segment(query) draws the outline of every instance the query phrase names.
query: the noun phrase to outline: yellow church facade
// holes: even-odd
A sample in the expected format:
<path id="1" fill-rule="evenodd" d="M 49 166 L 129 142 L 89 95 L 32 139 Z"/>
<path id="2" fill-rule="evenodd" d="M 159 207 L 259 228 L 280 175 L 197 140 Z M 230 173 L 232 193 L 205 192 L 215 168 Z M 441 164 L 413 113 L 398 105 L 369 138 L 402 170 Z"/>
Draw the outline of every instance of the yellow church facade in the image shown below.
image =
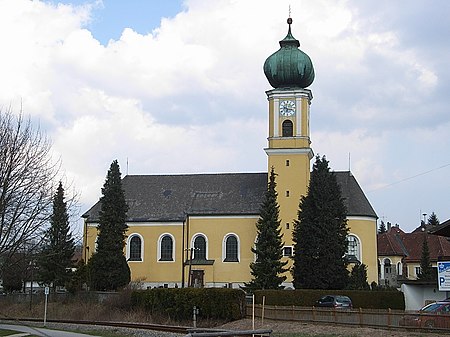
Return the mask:
<path id="1" fill-rule="evenodd" d="M 312 92 L 307 88 L 314 80 L 314 71 L 309 57 L 299 49 L 299 43 L 291 34 L 292 20 L 288 20 L 289 26 L 288 34 L 280 43 L 281 48 L 267 59 L 264 65 L 264 72 L 273 89 L 266 92 L 268 101 L 268 145 L 265 151 L 268 158 L 268 171 L 258 173 L 201 174 L 179 175 L 128 175 L 123 178 L 123 188 L 129 208 L 127 216 L 128 233 L 124 250 L 131 272 L 132 281 L 140 282 L 143 287 L 183 287 L 187 286 L 210 287 L 238 287 L 251 280 L 250 263 L 256 260 L 251 250 L 257 238 L 256 226 L 264 193 L 267 189 L 268 173 L 273 168 L 276 174 L 276 178 L 281 227 L 284 245 L 283 251 L 284 259 L 292 265 L 293 246 L 292 233 L 298 210 L 300 197 L 307 194 L 313 153 L 310 137 L 310 111 Z M 347 255 L 351 263 L 364 263 L 368 268 L 368 282 L 378 281 L 377 260 L 377 216 L 354 176 L 348 172 L 335 172 L 348 211 L 347 216 L 349 230 Z M 84 214 L 84 258 L 86 262 L 95 250 L 100 202 Z M 284 287 L 292 287 L 292 275 L 288 272 Z"/>

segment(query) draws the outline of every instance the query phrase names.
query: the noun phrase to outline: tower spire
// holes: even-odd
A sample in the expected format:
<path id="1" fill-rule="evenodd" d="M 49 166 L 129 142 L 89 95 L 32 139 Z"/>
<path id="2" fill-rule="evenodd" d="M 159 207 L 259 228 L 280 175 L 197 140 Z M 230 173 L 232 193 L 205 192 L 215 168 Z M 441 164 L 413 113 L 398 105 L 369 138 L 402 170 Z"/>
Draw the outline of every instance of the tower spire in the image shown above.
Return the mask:
<path id="1" fill-rule="evenodd" d="M 289 27 L 287 35 L 283 40 L 279 41 L 280 49 L 268 57 L 265 61 L 263 69 L 267 79 L 273 88 L 285 88 L 290 87 L 305 88 L 312 84 L 314 77 L 314 70 L 311 60 L 308 55 L 299 49 L 301 43 L 291 34 L 291 25 L 293 21 L 290 16 L 287 21 Z"/>
<path id="2" fill-rule="evenodd" d="M 291 5 L 289 5 L 289 15 L 287 21 L 287 22 L 289 26 L 288 30 L 288 34 L 291 34 L 291 25 L 293 21 L 291 17 Z"/>

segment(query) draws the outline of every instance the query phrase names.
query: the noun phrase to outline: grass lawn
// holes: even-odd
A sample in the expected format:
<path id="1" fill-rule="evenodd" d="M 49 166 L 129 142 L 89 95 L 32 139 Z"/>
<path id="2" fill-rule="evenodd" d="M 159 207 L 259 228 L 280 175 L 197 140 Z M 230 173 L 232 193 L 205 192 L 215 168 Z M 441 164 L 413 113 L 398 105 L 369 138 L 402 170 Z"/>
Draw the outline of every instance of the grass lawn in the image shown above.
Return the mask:
<path id="1" fill-rule="evenodd" d="M 8 330 L 0 329 L 0 336 L 6 336 L 13 335 L 21 332 L 10 330 Z"/>

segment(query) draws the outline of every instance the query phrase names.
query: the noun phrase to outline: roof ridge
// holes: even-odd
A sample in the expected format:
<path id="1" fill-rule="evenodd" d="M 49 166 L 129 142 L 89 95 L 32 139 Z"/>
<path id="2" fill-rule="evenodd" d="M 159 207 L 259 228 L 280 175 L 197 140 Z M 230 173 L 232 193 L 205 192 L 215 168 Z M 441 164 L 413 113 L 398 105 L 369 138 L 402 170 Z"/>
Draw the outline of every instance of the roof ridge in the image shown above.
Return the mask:
<path id="1" fill-rule="evenodd" d="M 386 235 L 386 236 L 388 240 L 387 240 L 389 245 L 392 252 L 396 253 L 396 250 L 395 250 L 391 241 L 391 239 L 390 234 L 389 236 L 387 232 Z"/>
<path id="2" fill-rule="evenodd" d="M 169 176 L 200 176 L 211 175 L 209 176 L 218 175 L 239 175 L 268 174 L 268 172 L 221 172 L 223 173 L 217 172 L 215 173 L 213 172 L 209 173 L 178 173 L 158 174 L 159 173 L 151 174 L 128 174 L 123 177 L 142 177 L 151 176 L 155 177 L 162 176 L 166 177 Z"/>
<path id="3" fill-rule="evenodd" d="M 397 231 L 394 235 L 394 236 L 400 247 L 405 255 L 405 256 L 409 256 L 410 254 L 407 248 L 403 242 L 401 235 L 400 236 L 398 232 Z"/>

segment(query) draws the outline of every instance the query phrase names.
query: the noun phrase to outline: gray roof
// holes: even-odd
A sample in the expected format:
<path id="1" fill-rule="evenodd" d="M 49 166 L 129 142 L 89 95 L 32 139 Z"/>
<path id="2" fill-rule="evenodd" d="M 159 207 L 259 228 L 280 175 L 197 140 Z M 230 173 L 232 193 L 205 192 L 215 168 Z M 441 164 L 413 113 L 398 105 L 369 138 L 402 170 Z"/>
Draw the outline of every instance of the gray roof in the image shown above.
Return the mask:
<path id="1" fill-rule="evenodd" d="M 223 174 L 197 174 L 175 175 L 128 175 L 123 178 L 123 187 L 129 208 L 127 215 L 129 222 L 152 221 L 166 222 L 171 221 L 183 221 L 187 214 L 192 215 L 259 215 L 260 208 L 267 185 L 268 178 L 266 173 L 225 173 Z M 342 195 L 345 199 L 349 215 L 368 216 L 376 217 L 375 213 L 356 180 L 349 172 L 335 172 L 342 191 Z M 82 216 L 89 222 L 98 222 L 98 215 L 100 208 L 99 201 Z"/>
<path id="2" fill-rule="evenodd" d="M 345 199 L 345 203 L 347 208 L 347 216 L 368 216 L 378 218 L 375 212 L 363 191 L 355 178 L 350 171 L 344 171 L 342 172 L 335 172 L 336 177 L 337 181 L 341 188 L 341 196 Z"/>

